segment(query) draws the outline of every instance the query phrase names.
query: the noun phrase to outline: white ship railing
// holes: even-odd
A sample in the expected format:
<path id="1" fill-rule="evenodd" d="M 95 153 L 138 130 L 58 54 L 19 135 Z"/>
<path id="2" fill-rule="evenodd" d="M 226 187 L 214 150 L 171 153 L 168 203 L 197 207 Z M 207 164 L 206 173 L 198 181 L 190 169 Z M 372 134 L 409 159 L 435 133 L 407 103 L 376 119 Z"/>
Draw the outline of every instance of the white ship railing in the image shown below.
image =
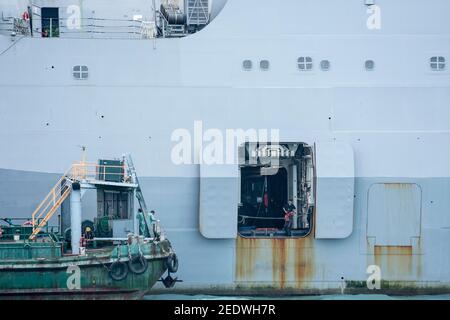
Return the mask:
<path id="1" fill-rule="evenodd" d="M 157 33 L 156 25 L 154 21 L 123 19 L 85 18 L 81 19 L 80 24 L 75 27 L 68 25 L 66 19 L 58 18 L 50 18 L 46 19 L 33 15 L 32 24 L 32 31 L 30 27 L 30 20 L 26 20 L 19 18 L 9 17 L 0 19 L 0 34 L 15 36 L 27 36 L 47 38 L 75 38 L 98 39 L 152 39 L 156 37 Z"/>
<path id="2" fill-rule="evenodd" d="M 0 34 L 8 35 L 12 35 L 16 36 L 17 35 L 30 36 L 30 30 L 28 21 L 25 20 L 20 18 L 9 17 L 7 18 L 3 17 L 0 21 Z"/>
<path id="3" fill-rule="evenodd" d="M 33 37 L 50 37 L 73 38 L 104 38 L 127 39 L 144 39 L 153 38 L 157 35 L 154 21 L 122 19 L 88 18 L 80 19 L 79 25 L 74 26 L 68 25 L 65 19 L 56 19 L 51 18 L 47 19 L 40 19 L 46 27 L 42 28 L 43 24 L 38 22 L 37 26 L 33 26 Z"/>

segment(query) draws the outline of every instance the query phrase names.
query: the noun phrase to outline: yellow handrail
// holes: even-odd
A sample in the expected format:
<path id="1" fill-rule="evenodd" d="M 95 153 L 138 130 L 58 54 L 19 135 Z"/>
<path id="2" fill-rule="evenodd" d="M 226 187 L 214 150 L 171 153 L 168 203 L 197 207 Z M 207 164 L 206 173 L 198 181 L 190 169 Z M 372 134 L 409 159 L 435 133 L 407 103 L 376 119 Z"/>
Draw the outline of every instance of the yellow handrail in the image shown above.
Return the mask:
<path id="1" fill-rule="evenodd" d="M 37 214 L 52 195 L 52 193 L 56 195 L 56 191 L 58 187 L 60 187 L 64 179 L 66 179 L 67 175 L 71 170 L 70 168 L 66 173 L 63 174 L 54 187 L 53 187 L 49 193 L 33 212 L 32 215 L 32 224 L 34 229 L 35 224 L 36 226 L 35 220 L 39 219 L 48 207 L 48 203 L 47 205 L 44 211 L 43 209 L 40 215 L 39 213 L 38 217 L 36 217 Z"/>
<path id="2" fill-rule="evenodd" d="M 65 190 L 63 189 L 68 188 L 70 188 L 69 183 L 68 184 L 67 181 L 58 188 L 53 188 L 50 192 L 53 196 L 50 200 L 48 199 L 47 203 L 43 209 L 38 211 L 39 212 L 41 212 L 36 216 L 32 217 L 32 220 L 39 220 L 45 212 L 49 209 L 50 205 L 55 206 L 57 202 L 57 198 L 56 194 L 62 196 L 62 194 Z"/>
<path id="3" fill-rule="evenodd" d="M 68 187 L 57 201 L 55 204 L 46 215 L 40 222 L 38 226 L 33 226 L 33 231 L 29 238 L 31 240 L 33 240 L 40 231 L 47 223 L 62 203 L 68 196 L 70 193 L 72 189 Z"/>
<path id="4" fill-rule="evenodd" d="M 84 162 L 75 162 L 72 167 L 72 178 L 76 180 L 89 179 L 93 179 L 97 178 L 97 176 L 101 174 L 116 175 L 124 176 L 126 179 L 126 171 L 124 165 L 100 165 L 96 163 Z M 121 172 L 106 172 L 106 168 L 111 168 L 122 169 Z"/>
<path id="5" fill-rule="evenodd" d="M 32 220 L 33 231 L 29 239 L 33 239 L 47 223 L 66 198 L 67 198 L 71 191 L 71 183 L 67 180 L 78 181 L 89 179 L 96 180 L 100 174 L 107 175 L 119 175 L 124 177 L 124 181 L 129 181 L 129 178 L 126 174 L 125 165 L 116 166 L 118 165 L 102 165 L 95 163 L 82 161 L 80 162 L 74 162 L 70 169 L 66 171 L 34 211 L 31 216 Z M 121 172 L 106 172 L 106 168 L 122 168 Z"/>

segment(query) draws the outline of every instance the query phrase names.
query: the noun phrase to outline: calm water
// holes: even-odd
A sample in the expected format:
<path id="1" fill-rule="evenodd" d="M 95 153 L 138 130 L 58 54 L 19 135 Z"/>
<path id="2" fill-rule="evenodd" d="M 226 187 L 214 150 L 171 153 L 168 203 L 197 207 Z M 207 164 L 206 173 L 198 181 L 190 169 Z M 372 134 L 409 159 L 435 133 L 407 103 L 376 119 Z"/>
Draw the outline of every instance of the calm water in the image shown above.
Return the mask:
<path id="1" fill-rule="evenodd" d="M 167 294 L 163 294 L 159 295 L 149 295 L 144 297 L 144 300 L 257 300 L 255 299 L 262 300 L 450 300 L 450 294 L 444 295 L 411 296 L 399 296 L 377 295 L 335 295 L 313 296 L 296 296 L 274 297 L 261 297 L 227 296 L 199 295 L 189 295 Z"/>

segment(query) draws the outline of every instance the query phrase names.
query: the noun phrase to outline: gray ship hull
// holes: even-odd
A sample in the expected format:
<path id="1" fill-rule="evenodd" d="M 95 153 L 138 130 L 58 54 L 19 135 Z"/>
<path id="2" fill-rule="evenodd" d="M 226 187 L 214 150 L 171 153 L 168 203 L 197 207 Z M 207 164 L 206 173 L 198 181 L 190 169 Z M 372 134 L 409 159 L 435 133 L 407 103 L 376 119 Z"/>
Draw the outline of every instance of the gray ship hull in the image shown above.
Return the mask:
<path id="1" fill-rule="evenodd" d="M 450 25 L 443 15 L 434 16 L 425 2 L 420 6 L 409 6 L 409 1 L 380 2 L 386 13 L 385 26 L 375 34 L 366 28 L 366 13 L 361 1 L 348 1 L 348 7 L 323 1 L 328 7 L 327 16 L 319 15 L 321 5 L 307 1 L 311 13 L 298 20 L 294 14 L 301 11 L 301 1 L 287 1 L 292 10 L 278 12 L 268 0 L 258 3 L 262 16 L 249 18 L 242 12 L 250 12 L 258 1 L 230 1 L 213 22 L 199 33 L 180 39 L 135 40 L 113 39 L 56 39 L 22 38 L 12 46 L 10 37 L 0 36 L 0 66 L 3 71 L 0 81 L 0 216 L 28 216 L 67 166 L 80 155 L 79 145 L 87 146 L 89 158 L 112 157 L 125 151 L 133 154 L 145 195 L 161 222 L 180 260 L 178 277 L 183 280 L 170 290 L 192 293 L 274 294 L 370 293 L 415 294 L 450 292 L 450 196 L 450 107 L 450 75 L 446 70 L 438 75 L 430 71 L 429 58 L 436 55 L 450 56 Z M 335 237 L 321 237 L 320 206 L 313 217 L 311 233 L 305 238 L 245 238 L 230 227 L 237 218 L 237 208 L 222 214 L 209 230 L 201 213 L 203 183 L 224 187 L 215 194 L 219 203 L 233 191 L 227 178 L 202 177 L 202 164 L 175 164 L 171 156 L 176 142 L 172 133 L 181 128 L 193 133 L 196 121 L 201 121 L 204 129 L 280 129 L 280 141 L 307 143 L 311 145 L 339 142 L 352 148 L 354 189 L 344 195 L 352 209 L 340 234 L 333 230 Z M 313 56 L 314 71 L 306 75 L 297 70 L 298 56 Z M 73 80 L 72 69 L 76 64 L 89 66 L 89 78 L 85 81 Z M 368 285 L 374 264 L 381 269 L 381 288 L 369 290 Z M 317 176 L 317 185 L 337 185 L 344 177 L 337 176 Z M 407 6 L 409 21 L 426 20 L 422 25 L 402 25 L 397 18 Z M 320 204 L 329 207 L 344 205 L 338 193 Z M 321 71 L 318 64 L 325 59 L 332 61 L 330 72 Z M 84 211 L 96 212 L 96 202 L 85 201 Z M 363 65 L 368 58 L 376 62 L 375 70 L 367 71 Z M 389 208 L 396 208 L 401 220 L 389 220 Z M 253 61 L 253 71 L 242 70 L 245 58 Z M 260 70 L 259 61 L 270 60 L 270 70 Z M 443 13 L 450 6 L 446 1 L 437 1 Z M 311 19 L 314 15 L 323 17 L 316 22 Z M 269 26 L 259 19 L 273 22 Z"/>
<path id="2" fill-rule="evenodd" d="M 306 238 L 294 239 L 248 239 L 239 236 L 235 239 L 211 240 L 202 236 L 198 227 L 198 205 L 195 200 L 199 197 L 199 178 L 186 178 L 144 177 L 141 182 L 148 198 L 152 199 L 152 207 L 162 213 L 159 217 L 179 257 L 180 267 L 177 276 L 183 280 L 170 290 L 157 283 L 152 293 L 176 292 L 181 293 L 274 295 L 297 294 L 335 294 L 380 293 L 404 295 L 419 294 L 440 294 L 449 292 L 449 263 L 446 254 L 447 228 L 427 226 L 422 228 L 419 242 L 414 246 L 371 246 L 367 233 L 367 191 L 373 184 L 397 182 L 420 184 L 424 194 L 443 194 L 442 198 L 433 197 L 423 208 L 423 212 L 433 212 L 433 203 L 446 201 L 445 194 L 450 188 L 450 179 L 442 178 L 356 178 L 356 193 L 355 210 L 361 215 L 355 215 L 354 230 L 349 238 L 338 240 L 316 240 L 313 234 Z M 33 194 L 30 203 L 40 202 L 39 193 L 33 185 L 29 190 L 23 189 L 16 195 L 11 194 L 2 201 L 4 208 L 17 208 L 18 215 L 28 216 L 28 207 L 20 211 L 14 203 L 20 202 L 22 192 Z M 8 176 L 15 181 L 22 181 L 26 178 L 51 184 L 55 175 L 17 171 L 1 170 L 2 176 Z M 380 290 L 368 290 L 367 285 L 369 265 L 380 265 L 382 272 L 382 281 Z M 1 182 L 0 190 L 9 190 L 8 183 Z M 177 197 L 177 202 L 169 201 Z"/>

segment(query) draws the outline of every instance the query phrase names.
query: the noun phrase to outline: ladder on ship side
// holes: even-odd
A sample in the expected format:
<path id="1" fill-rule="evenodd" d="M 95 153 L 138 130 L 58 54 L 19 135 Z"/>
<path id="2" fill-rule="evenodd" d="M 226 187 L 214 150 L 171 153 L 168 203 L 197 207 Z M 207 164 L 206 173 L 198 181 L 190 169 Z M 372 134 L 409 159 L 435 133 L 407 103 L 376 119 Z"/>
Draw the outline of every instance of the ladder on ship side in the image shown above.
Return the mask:
<path id="1" fill-rule="evenodd" d="M 32 214 L 32 223 L 33 229 L 32 233 L 29 238 L 30 240 L 34 240 L 41 230 L 46 226 L 48 222 L 55 213 L 61 206 L 64 201 L 70 194 L 72 190 L 72 181 L 67 178 L 67 173 L 62 176 L 40 204 L 38 206 Z"/>
<path id="2" fill-rule="evenodd" d="M 133 161 L 130 154 L 125 154 L 124 156 L 124 160 L 125 160 L 127 164 L 128 174 L 132 179 L 133 181 L 137 186 L 135 193 L 136 193 L 136 197 L 138 200 L 139 205 L 143 213 L 144 220 L 149 232 L 152 232 L 152 221 L 148 221 L 148 217 L 149 213 L 147 207 L 139 182 L 134 165 Z M 153 216 L 150 214 L 152 216 L 152 220 L 155 220 Z"/>

